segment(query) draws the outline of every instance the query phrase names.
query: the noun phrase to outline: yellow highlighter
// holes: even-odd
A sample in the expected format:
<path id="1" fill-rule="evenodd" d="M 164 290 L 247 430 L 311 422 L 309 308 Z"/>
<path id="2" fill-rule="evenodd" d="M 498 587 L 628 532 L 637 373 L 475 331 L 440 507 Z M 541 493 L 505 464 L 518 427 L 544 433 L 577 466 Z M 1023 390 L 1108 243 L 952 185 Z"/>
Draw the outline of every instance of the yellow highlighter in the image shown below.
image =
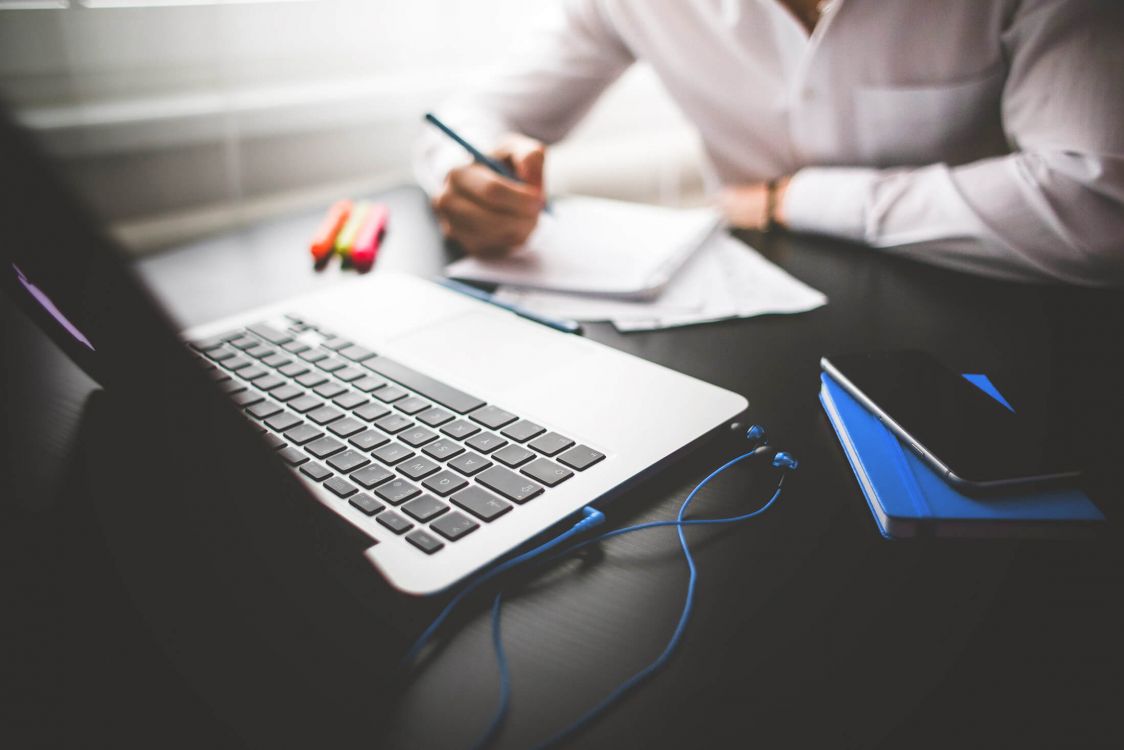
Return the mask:
<path id="1" fill-rule="evenodd" d="M 371 202 L 359 202 L 354 207 L 346 223 L 337 236 L 335 243 L 335 250 L 341 257 L 349 259 L 359 234 L 371 209 Z"/>

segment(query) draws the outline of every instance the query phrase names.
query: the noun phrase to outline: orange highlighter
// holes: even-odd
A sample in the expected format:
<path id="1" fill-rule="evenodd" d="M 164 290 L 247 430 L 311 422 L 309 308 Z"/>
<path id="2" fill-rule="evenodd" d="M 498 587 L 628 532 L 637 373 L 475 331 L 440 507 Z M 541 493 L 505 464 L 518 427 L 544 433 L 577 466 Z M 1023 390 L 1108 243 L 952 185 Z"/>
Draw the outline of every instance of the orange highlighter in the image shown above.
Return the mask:
<path id="1" fill-rule="evenodd" d="M 346 222 L 352 210 L 352 204 L 350 200 L 341 200 L 333 204 L 325 216 L 310 246 L 311 253 L 317 263 L 324 261 L 330 254 L 334 248 L 336 237 Z"/>
<path id="2" fill-rule="evenodd" d="M 373 204 L 367 213 L 364 223 L 356 238 L 351 251 L 351 262 L 357 266 L 366 267 L 373 265 L 379 249 L 381 238 L 386 228 L 389 216 L 388 208 L 383 204 Z"/>

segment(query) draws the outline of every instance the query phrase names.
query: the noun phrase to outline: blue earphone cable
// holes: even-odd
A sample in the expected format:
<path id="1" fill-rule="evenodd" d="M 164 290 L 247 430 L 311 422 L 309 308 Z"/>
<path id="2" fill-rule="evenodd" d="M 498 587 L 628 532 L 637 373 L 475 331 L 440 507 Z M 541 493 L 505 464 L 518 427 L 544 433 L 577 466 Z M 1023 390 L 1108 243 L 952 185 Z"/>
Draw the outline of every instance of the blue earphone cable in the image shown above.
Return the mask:
<path id="1" fill-rule="evenodd" d="M 626 693 L 666 665 L 681 640 L 692 613 L 698 572 L 684 533 L 685 526 L 727 524 L 748 520 L 766 512 L 780 496 L 784 481 L 783 474 L 773 494 L 765 504 L 749 513 L 717 519 L 684 519 L 684 515 L 699 491 L 718 475 L 740 462 L 763 452 L 768 446 L 761 446 L 734 458 L 717 468 L 695 486 L 681 505 L 676 520 L 648 522 L 605 532 L 575 544 L 540 561 L 545 564 L 592 544 L 613 537 L 647 529 L 675 526 L 689 571 L 688 586 L 683 608 L 675 629 L 666 646 L 657 658 L 622 683 L 575 721 L 541 743 L 539 748 L 555 744 L 586 726 Z M 442 610 L 415 642 L 403 659 L 406 664 L 412 662 L 455 608 L 471 593 L 487 582 L 506 571 L 540 556 L 590 528 L 604 522 L 604 514 L 588 506 L 583 511 L 583 518 L 567 531 L 534 549 L 510 559 L 486 572 L 464 587 Z M 474 748 L 485 748 L 494 738 L 507 714 L 511 693 L 509 669 L 501 633 L 502 591 L 495 596 L 491 612 L 492 639 L 499 670 L 500 686 L 499 705 L 486 729 L 474 744 Z"/>
<path id="2" fill-rule="evenodd" d="M 572 553 L 577 550 L 605 539 L 647 529 L 671 526 L 676 527 L 689 571 L 688 587 L 680 617 L 675 630 L 660 655 L 642 669 L 620 684 L 604 698 L 576 720 L 538 745 L 545 748 L 554 745 L 588 725 L 626 693 L 664 667 L 680 643 L 692 613 L 697 580 L 697 568 L 683 532 L 686 526 L 727 524 L 748 520 L 766 512 L 781 495 L 784 479 L 782 475 L 773 494 L 765 504 L 751 512 L 726 518 L 685 520 L 683 517 L 696 495 L 707 483 L 730 467 L 761 452 L 761 447 L 733 459 L 711 473 L 696 486 L 682 504 L 676 520 L 650 522 L 608 531 L 573 545 L 539 562 L 544 564 Z M 487 729 L 474 746 L 481 749 L 491 741 L 506 715 L 509 706 L 510 680 L 499 628 L 502 592 L 496 596 L 492 609 L 493 643 L 500 672 L 500 703 Z"/>

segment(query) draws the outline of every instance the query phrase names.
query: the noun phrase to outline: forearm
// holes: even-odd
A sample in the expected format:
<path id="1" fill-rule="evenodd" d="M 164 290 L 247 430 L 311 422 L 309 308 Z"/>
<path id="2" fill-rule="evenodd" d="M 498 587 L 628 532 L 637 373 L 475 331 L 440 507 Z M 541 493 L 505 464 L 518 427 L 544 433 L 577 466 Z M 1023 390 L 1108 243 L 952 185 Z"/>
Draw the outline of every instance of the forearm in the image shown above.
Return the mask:
<path id="1" fill-rule="evenodd" d="M 811 168 L 799 171 L 790 182 L 784 199 L 783 218 L 792 229 L 848 238 L 930 262 L 997 276 L 1026 280 L 1056 280 L 1096 286 L 1124 286 L 1124 157 L 1079 155 L 1061 151 L 1050 153 L 1018 153 L 951 168 L 941 164 L 909 169 Z"/>

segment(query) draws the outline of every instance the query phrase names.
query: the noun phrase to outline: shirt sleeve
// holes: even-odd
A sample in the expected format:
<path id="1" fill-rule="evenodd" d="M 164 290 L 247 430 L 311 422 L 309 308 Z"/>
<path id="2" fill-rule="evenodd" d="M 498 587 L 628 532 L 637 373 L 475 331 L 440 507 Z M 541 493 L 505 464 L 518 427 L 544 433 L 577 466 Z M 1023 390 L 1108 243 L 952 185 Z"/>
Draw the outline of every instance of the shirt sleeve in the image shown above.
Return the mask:
<path id="1" fill-rule="evenodd" d="M 492 150 L 502 136 L 515 131 L 550 144 L 562 139 L 592 106 L 600 94 L 629 67 L 635 58 L 616 31 L 601 0 L 565 0 L 547 13 L 516 45 L 503 64 L 470 90 L 440 105 L 437 115 L 482 150 Z M 449 170 L 470 160 L 465 151 L 428 127 L 418 137 L 414 161 L 417 180 L 431 195 L 440 187 Z"/>
<path id="2" fill-rule="evenodd" d="M 1124 286 L 1124 89 L 1118 75 L 1124 68 L 1124 13 L 1116 3 L 1041 1 L 1022 4 L 1003 36 L 1009 67 L 1001 105 L 1004 128 L 1014 149 L 1011 154 L 957 166 L 938 164 L 912 168 L 879 169 L 810 167 L 795 173 L 785 197 L 784 214 L 790 228 L 853 239 L 919 259 L 1003 277 L 1034 281 L 1053 280 L 1097 286 Z"/>

